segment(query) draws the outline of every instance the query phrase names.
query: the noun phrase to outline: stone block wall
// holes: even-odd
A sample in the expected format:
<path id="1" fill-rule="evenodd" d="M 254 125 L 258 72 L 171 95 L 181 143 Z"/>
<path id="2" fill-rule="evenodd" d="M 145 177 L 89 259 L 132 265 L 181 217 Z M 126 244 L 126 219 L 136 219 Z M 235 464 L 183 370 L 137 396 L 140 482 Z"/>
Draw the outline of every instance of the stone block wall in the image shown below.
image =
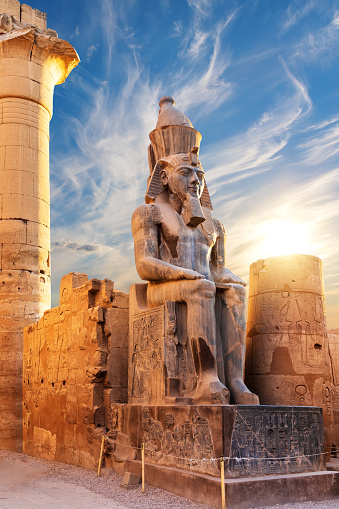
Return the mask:
<path id="1" fill-rule="evenodd" d="M 20 0 L 0 0 L 0 12 L 5 13 L 9 15 L 15 16 L 17 20 L 23 23 L 34 25 L 44 30 L 47 28 L 47 17 L 46 13 L 42 12 L 37 9 L 33 8 L 26 4 L 20 5 Z"/>
<path id="2" fill-rule="evenodd" d="M 120 292 L 114 290 L 112 281 L 106 279 L 102 281 L 95 279 L 89 281 L 86 274 L 71 273 L 62 278 L 60 289 L 60 306 L 47 311 L 37 324 L 24 328 L 24 375 L 23 379 L 24 423 L 24 452 L 33 456 L 72 464 L 91 469 L 95 468 L 98 460 L 102 435 L 106 433 L 106 425 L 110 426 L 110 408 L 113 403 L 127 402 L 128 301 L 128 296 Z"/>

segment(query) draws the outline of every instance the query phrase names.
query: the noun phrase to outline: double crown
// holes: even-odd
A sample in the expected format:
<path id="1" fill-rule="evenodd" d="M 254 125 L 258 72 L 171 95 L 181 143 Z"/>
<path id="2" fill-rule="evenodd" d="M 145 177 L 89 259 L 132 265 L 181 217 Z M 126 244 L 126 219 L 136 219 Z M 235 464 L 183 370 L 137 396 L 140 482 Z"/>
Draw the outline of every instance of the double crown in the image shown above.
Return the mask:
<path id="1" fill-rule="evenodd" d="M 164 189 L 160 176 L 161 170 L 167 166 L 175 167 L 179 165 L 188 164 L 192 166 L 202 166 L 198 159 L 200 143 L 202 138 L 200 132 L 195 129 L 190 121 L 185 115 L 175 108 L 175 102 L 172 97 L 166 96 L 160 99 L 159 103 L 160 109 L 156 128 L 149 135 L 151 142 L 148 149 L 148 155 L 150 174 L 145 199 L 146 203 L 152 203 L 154 200 Z M 200 200 L 201 206 L 210 210 L 213 209 L 206 183 Z"/>

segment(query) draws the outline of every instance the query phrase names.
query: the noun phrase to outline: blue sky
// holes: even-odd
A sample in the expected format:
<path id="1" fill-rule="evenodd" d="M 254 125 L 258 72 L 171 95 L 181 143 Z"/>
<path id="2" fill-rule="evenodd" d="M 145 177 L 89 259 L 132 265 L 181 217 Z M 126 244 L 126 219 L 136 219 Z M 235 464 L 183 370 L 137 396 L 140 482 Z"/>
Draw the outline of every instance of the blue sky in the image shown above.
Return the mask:
<path id="1" fill-rule="evenodd" d="M 152 0 L 32 0 L 31 5 L 48 13 L 48 27 L 56 30 L 61 38 L 72 42 L 82 61 L 64 84 L 55 87 L 54 114 L 51 124 L 50 168 L 51 174 L 52 280 L 53 305 L 58 305 L 58 290 L 61 276 L 71 271 L 87 272 L 90 277 L 114 279 L 116 289 L 128 291 L 129 285 L 137 281 L 130 224 L 132 211 L 143 202 L 148 172 L 147 154 L 148 134 L 155 127 L 160 96 L 173 95 L 179 108 L 203 135 L 200 154 L 214 208 L 214 215 L 224 223 L 227 235 L 227 266 L 247 281 L 251 263 L 261 258 L 290 253 L 314 254 L 323 260 L 325 281 L 328 327 L 339 328 L 339 0 Z"/>

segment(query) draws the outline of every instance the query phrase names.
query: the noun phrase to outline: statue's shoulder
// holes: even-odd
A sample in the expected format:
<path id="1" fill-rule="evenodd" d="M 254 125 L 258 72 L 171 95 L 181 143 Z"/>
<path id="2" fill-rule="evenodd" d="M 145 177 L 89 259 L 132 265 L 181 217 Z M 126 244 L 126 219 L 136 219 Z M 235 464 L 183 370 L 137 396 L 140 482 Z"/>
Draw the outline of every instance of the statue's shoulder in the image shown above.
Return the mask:
<path id="1" fill-rule="evenodd" d="M 217 219 L 212 217 L 214 226 L 216 232 L 219 237 L 224 237 L 225 235 L 225 230 L 224 225 Z"/>
<path id="2" fill-rule="evenodd" d="M 157 224 L 161 223 L 162 218 L 159 206 L 155 204 L 146 204 L 138 207 L 134 212 L 132 218 L 132 225 L 136 226 L 141 223 L 147 223 L 151 222 Z"/>

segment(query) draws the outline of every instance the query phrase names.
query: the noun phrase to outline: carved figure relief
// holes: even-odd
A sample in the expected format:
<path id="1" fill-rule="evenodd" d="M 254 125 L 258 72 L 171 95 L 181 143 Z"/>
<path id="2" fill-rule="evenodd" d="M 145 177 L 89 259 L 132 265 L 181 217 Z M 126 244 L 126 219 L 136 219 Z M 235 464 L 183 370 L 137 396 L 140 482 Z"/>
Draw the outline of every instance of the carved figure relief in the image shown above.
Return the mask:
<path id="1" fill-rule="evenodd" d="M 323 322 L 323 313 L 317 316 L 315 312 L 315 300 L 313 295 L 288 294 L 286 304 L 282 303 L 280 298 L 275 295 L 264 294 L 253 297 L 255 309 L 254 316 L 264 318 L 266 322 L 251 328 L 248 333 L 251 337 L 261 334 L 265 334 L 265 342 L 255 341 L 253 351 L 254 356 L 253 364 L 260 369 L 271 366 L 273 353 L 276 347 L 288 347 L 291 351 L 291 358 L 295 371 L 301 370 L 306 367 L 315 368 L 329 365 L 329 360 L 325 326 Z"/>
<path id="2" fill-rule="evenodd" d="M 161 365 L 163 358 L 162 348 L 164 329 L 164 312 L 162 308 L 145 312 L 133 319 L 133 348 L 132 363 L 133 369 L 132 392 L 132 397 L 138 398 L 142 398 L 145 403 L 149 402 L 151 393 L 150 380 L 151 374 L 157 369 L 161 369 Z"/>
<path id="3" fill-rule="evenodd" d="M 149 407 L 142 407 L 141 420 L 144 437 L 145 449 L 145 454 L 148 460 L 167 465 L 173 465 L 177 467 L 214 475 L 218 475 L 218 470 L 217 463 L 213 460 L 215 457 L 211 431 L 208 420 L 200 415 L 198 409 L 191 420 L 187 419 L 182 425 L 175 425 L 175 416 L 170 412 L 165 415 L 165 421 L 163 424 L 159 421 L 153 419 L 150 415 Z"/>

